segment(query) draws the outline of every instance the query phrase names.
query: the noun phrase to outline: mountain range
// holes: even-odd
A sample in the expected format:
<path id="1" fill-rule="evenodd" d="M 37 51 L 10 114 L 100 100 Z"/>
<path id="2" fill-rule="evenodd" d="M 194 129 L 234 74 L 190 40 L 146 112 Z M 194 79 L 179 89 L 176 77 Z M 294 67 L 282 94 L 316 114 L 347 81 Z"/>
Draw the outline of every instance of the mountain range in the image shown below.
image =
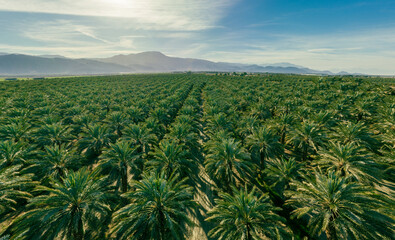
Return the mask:
<path id="1" fill-rule="evenodd" d="M 158 52 L 151 51 L 134 54 L 124 55 L 117 55 L 112 57 L 91 59 L 86 58 L 76 59 L 68 58 L 58 55 L 45 55 L 35 56 L 29 55 L 0 53 L 0 76 L 42 76 L 65 75 L 89 75 L 112 74 L 139 73 L 180 72 L 180 71 L 207 72 L 258 72 L 281 73 L 306 74 L 320 74 L 331 75 L 335 73 L 327 71 L 319 71 L 287 63 L 280 63 L 263 65 L 215 62 L 200 59 L 186 58 L 170 57 Z"/>

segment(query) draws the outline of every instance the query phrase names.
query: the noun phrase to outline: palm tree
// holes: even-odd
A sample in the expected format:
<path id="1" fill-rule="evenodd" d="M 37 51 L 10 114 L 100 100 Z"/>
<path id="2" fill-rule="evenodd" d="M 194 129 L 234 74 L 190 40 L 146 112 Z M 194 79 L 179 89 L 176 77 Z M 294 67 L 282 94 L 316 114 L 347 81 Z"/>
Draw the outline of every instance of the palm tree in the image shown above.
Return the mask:
<path id="1" fill-rule="evenodd" d="M 26 149 L 25 148 L 24 144 L 20 142 L 15 142 L 11 141 L 7 140 L 9 141 L 0 141 L 0 167 L 10 166 L 13 165 L 25 162 Z"/>
<path id="2" fill-rule="evenodd" d="M 15 142 L 24 141 L 26 141 L 30 133 L 30 127 L 27 123 L 23 122 L 16 122 L 18 123 L 13 123 L 6 125 L 0 127 L 0 137 L 7 140 L 11 140 Z"/>
<path id="3" fill-rule="evenodd" d="M 136 106 L 131 106 L 127 111 L 127 113 L 131 121 L 136 124 L 144 120 L 145 116 L 145 114 L 142 109 Z"/>
<path id="4" fill-rule="evenodd" d="M 146 127 L 134 124 L 129 127 L 125 129 L 124 133 L 123 138 L 131 142 L 132 145 L 138 147 L 137 150 L 140 154 L 148 154 L 153 143 L 155 143 L 157 139 L 155 135 L 150 132 Z"/>
<path id="5" fill-rule="evenodd" d="M 279 121 L 277 122 L 276 123 L 278 129 L 281 136 L 280 139 L 280 143 L 284 145 L 286 143 L 286 139 L 290 126 L 294 123 L 295 119 L 292 115 L 288 114 L 281 114 L 279 117 Z"/>
<path id="6" fill-rule="evenodd" d="M 192 130 L 192 126 L 188 124 L 184 123 L 177 123 L 173 125 L 172 126 L 169 133 L 169 138 L 176 139 L 180 144 L 188 146 L 190 150 L 197 147 L 197 135 Z"/>
<path id="7" fill-rule="evenodd" d="M 379 173 L 378 165 L 373 161 L 371 157 L 365 153 L 361 147 L 359 147 L 352 143 L 343 144 L 331 142 L 327 145 L 328 150 L 319 151 L 319 159 L 316 163 L 329 171 L 334 171 L 345 177 L 350 177 L 355 180 L 359 182 L 365 182 L 370 183 L 373 181 L 377 181 Z"/>
<path id="8" fill-rule="evenodd" d="M 231 122 L 228 120 L 226 115 L 222 112 L 221 113 L 215 114 L 212 116 L 208 117 L 207 122 L 207 128 L 210 133 L 219 132 L 217 131 L 225 130 L 225 131 L 230 129 L 231 127 Z"/>
<path id="9" fill-rule="evenodd" d="M 247 115 L 248 116 L 244 116 L 239 122 L 238 132 L 240 136 L 244 137 L 243 138 L 253 133 L 259 126 L 260 122 L 257 117 L 255 117 Z"/>
<path id="10" fill-rule="evenodd" d="M 278 157 L 283 151 L 282 145 L 280 144 L 279 139 L 270 128 L 262 127 L 253 131 L 252 135 L 247 137 L 247 144 L 250 146 L 251 150 L 259 152 L 260 160 L 259 160 L 261 171 L 265 169 L 265 161 L 269 158 Z"/>
<path id="11" fill-rule="evenodd" d="M 106 127 L 95 124 L 96 125 L 90 125 L 89 127 L 85 128 L 83 132 L 81 134 L 82 138 L 78 141 L 78 146 L 80 150 L 80 151 L 85 152 L 85 153 L 90 160 L 97 158 L 102 152 L 102 148 L 108 146 L 111 141 L 111 136 L 107 128 Z"/>
<path id="12" fill-rule="evenodd" d="M 307 122 L 303 122 L 301 126 L 297 128 L 293 129 L 292 134 L 290 141 L 297 150 L 301 151 L 301 158 L 303 161 L 307 160 L 310 152 L 315 153 L 318 149 L 318 147 L 324 143 L 325 137 L 324 133 L 319 126 L 313 123 Z"/>
<path id="13" fill-rule="evenodd" d="M 59 145 L 65 143 L 70 140 L 70 131 L 72 130 L 67 127 L 69 126 L 61 125 L 60 123 L 56 123 L 56 124 L 45 125 L 39 129 L 37 130 L 36 134 L 37 142 L 40 146 L 53 145 L 55 144 Z"/>
<path id="14" fill-rule="evenodd" d="M 383 239 L 386 237 L 391 240 L 394 235 L 393 225 L 395 221 L 375 209 L 383 206 L 384 201 L 373 194 L 371 189 L 354 182 L 350 182 L 349 179 L 337 175 L 333 172 L 329 172 L 327 176 L 321 173 L 315 172 L 315 176 L 302 182 L 292 182 L 293 190 L 286 193 L 290 198 L 286 203 L 296 209 L 292 213 L 294 217 L 300 218 L 308 215 L 308 227 L 313 235 L 318 236 L 324 232 L 328 240 L 337 239 Z"/>
<path id="15" fill-rule="evenodd" d="M 275 192 L 278 192 L 283 199 L 285 199 L 283 195 L 284 191 L 289 189 L 289 185 L 291 181 L 296 180 L 300 177 L 300 172 L 303 165 L 299 163 L 293 158 L 285 159 L 287 158 L 275 158 L 277 159 L 272 159 L 268 162 L 268 166 L 265 171 L 270 181 L 273 186 Z"/>
<path id="16" fill-rule="evenodd" d="M 354 143 L 358 145 L 363 146 L 375 152 L 379 149 L 381 145 L 379 141 L 375 138 L 373 136 L 368 130 L 366 126 L 361 122 L 354 124 L 356 123 L 348 122 L 350 123 L 346 123 L 340 124 L 333 134 L 336 139 L 345 144 L 352 143 Z"/>
<path id="17" fill-rule="evenodd" d="M 126 115 L 121 112 L 113 112 L 107 117 L 107 121 L 112 131 L 115 132 L 118 137 L 122 137 L 123 133 L 122 131 L 127 123 L 127 120 Z"/>
<path id="18" fill-rule="evenodd" d="M 157 173 L 163 172 L 165 177 L 169 177 L 173 174 L 179 174 L 183 178 L 188 176 L 190 177 L 196 167 L 193 161 L 187 158 L 184 146 L 173 140 L 164 140 L 160 142 L 158 147 L 154 149 L 152 153 L 153 159 L 150 160 L 148 164 L 150 165 L 153 170 Z"/>
<path id="19" fill-rule="evenodd" d="M 154 117 L 150 117 L 146 119 L 145 124 L 146 127 L 149 131 L 150 132 L 156 135 L 159 139 L 164 135 L 165 131 L 164 125 L 155 118 Z"/>
<path id="20" fill-rule="evenodd" d="M 219 199 L 215 199 L 216 206 L 209 211 L 207 221 L 215 222 L 216 226 L 210 230 L 209 234 L 212 238 L 227 240 L 234 240 L 238 239 L 243 240 L 248 240 L 268 238 L 273 239 L 278 238 L 286 233 L 286 228 L 284 224 L 285 220 L 275 212 L 281 210 L 281 208 L 276 208 L 271 204 L 267 195 L 260 195 L 259 198 L 254 188 L 249 192 L 247 188 L 238 190 L 233 187 L 233 194 L 223 193 L 219 193 Z"/>
<path id="21" fill-rule="evenodd" d="M 76 167 L 75 159 L 73 155 L 73 151 L 68 149 L 64 144 L 61 145 L 45 146 L 45 151 L 40 154 L 40 157 L 30 160 L 29 163 L 31 164 L 28 169 L 38 175 L 40 179 L 45 179 L 52 178 L 58 180 L 62 178 L 66 175 L 68 171 Z"/>
<path id="22" fill-rule="evenodd" d="M 206 158 L 205 165 L 207 171 L 210 176 L 217 184 L 221 188 L 225 190 L 230 191 L 230 185 L 235 185 L 237 181 L 238 183 L 244 182 L 244 177 L 247 176 L 251 168 L 250 158 L 248 154 L 247 155 L 239 142 L 234 140 L 235 139 L 228 138 L 214 144 L 209 148 L 209 153 Z"/>
<path id="23" fill-rule="evenodd" d="M 187 239 L 186 235 L 188 227 L 192 225 L 192 223 L 188 216 L 196 205 L 193 199 L 192 188 L 184 184 L 186 179 L 180 181 L 175 175 L 169 178 L 163 174 L 146 176 L 140 181 L 133 182 L 132 186 L 134 191 L 123 194 L 124 197 L 130 199 L 131 203 L 114 213 L 114 223 L 112 228 L 112 232 L 117 239 L 137 239 L 141 240 L 148 239 L 156 240 L 175 239 Z"/>
<path id="24" fill-rule="evenodd" d="M 33 187 L 37 182 L 32 181 L 33 174 L 21 174 L 22 166 L 20 165 L 15 165 L 13 166 L 6 167 L 4 168 L 0 168 L 0 220 L 2 220 L 2 215 L 9 210 L 15 210 L 14 206 L 16 205 L 18 200 L 23 199 L 27 199 L 33 196 L 27 191 L 27 187 Z"/>
<path id="25" fill-rule="evenodd" d="M 109 179 L 115 181 L 117 188 L 120 188 L 122 192 L 126 192 L 128 189 L 128 173 L 131 168 L 134 178 L 137 179 L 140 175 L 143 169 L 138 169 L 138 166 L 134 165 L 134 161 L 138 156 L 136 149 L 138 147 L 130 147 L 130 143 L 126 141 L 119 141 L 114 144 L 110 144 L 109 148 L 106 149 L 100 157 L 101 159 L 99 163 L 101 168 L 104 173 L 109 173 Z"/>
<path id="26" fill-rule="evenodd" d="M 15 238 L 28 239 L 73 239 L 77 240 L 90 239 L 99 233 L 104 224 L 104 219 L 109 213 L 110 209 L 107 203 L 107 196 L 104 178 L 99 176 L 97 171 L 90 172 L 85 167 L 76 172 L 68 172 L 62 181 L 53 180 L 50 184 L 50 187 L 38 186 L 35 191 L 45 193 L 31 199 L 27 206 L 30 210 L 16 219 L 13 230 L 15 231 Z"/>

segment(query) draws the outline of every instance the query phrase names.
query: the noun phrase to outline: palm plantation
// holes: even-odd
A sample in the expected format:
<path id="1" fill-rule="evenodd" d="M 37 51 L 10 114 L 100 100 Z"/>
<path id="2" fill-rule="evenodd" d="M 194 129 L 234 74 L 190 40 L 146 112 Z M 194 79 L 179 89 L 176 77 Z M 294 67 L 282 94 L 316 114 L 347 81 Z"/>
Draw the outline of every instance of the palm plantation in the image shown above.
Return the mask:
<path id="1" fill-rule="evenodd" d="M 394 165 L 395 147 L 393 78 L 368 77 L 222 73 L 212 74 L 178 73 L 60 78 L 26 81 L 0 81 L 0 239 L 186 239 L 197 240 L 220 239 L 317 239 L 321 240 L 360 239 L 394 239 Z"/>

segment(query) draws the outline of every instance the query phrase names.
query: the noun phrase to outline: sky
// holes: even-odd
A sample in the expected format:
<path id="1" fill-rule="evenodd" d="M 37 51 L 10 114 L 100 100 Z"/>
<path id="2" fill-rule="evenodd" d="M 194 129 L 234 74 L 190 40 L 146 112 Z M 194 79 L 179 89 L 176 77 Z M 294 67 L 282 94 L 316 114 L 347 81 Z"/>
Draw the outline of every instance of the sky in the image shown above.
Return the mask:
<path id="1" fill-rule="evenodd" d="M 395 75 L 395 0 L 375 0 L 367 1 L 345 0 L 157 0 L 10 0 L 0 0 L 0 52 L 39 55 L 60 55 L 73 58 L 85 58 L 108 57 L 119 54 L 127 54 L 148 51 L 158 51 L 171 56 L 207 59 L 212 61 L 257 64 L 261 65 L 286 62 L 318 70 L 345 71 L 352 73 L 381 74 Z"/>

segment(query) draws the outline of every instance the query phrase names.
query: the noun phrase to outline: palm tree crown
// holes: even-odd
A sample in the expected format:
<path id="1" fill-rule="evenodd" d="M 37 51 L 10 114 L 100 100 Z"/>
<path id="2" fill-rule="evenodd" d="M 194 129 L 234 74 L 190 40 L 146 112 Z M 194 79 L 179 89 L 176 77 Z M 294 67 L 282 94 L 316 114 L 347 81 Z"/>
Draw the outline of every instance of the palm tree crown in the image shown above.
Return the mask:
<path id="1" fill-rule="evenodd" d="M 16 236 L 25 239 L 85 239 L 89 238 L 91 233 L 98 232 L 103 223 L 103 219 L 108 213 L 110 209 L 106 202 L 107 196 L 103 182 L 104 178 L 99 176 L 97 171 L 89 172 L 85 167 L 76 172 L 71 172 L 66 175 L 62 182 L 53 179 L 50 187 L 38 186 L 36 191 L 49 193 L 31 199 L 28 208 L 32 209 L 16 219 L 15 227 Z"/>
<path id="2" fill-rule="evenodd" d="M 219 186 L 225 189 L 230 190 L 230 184 L 236 184 L 237 181 L 241 182 L 241 177 L 247 175 L 251 165 L 249 155 L 246 154 L 241 146 L 240 142 L 235 141 L 234 139 L 229 138 L 227 139 L 223 139 L 221 142 L 213 143 L 209 150 L 210 154 L 207 155 L 205 165 L 208 173 L 212 179 L 216 181 Z"/>
<path id="3" fill-rule="evenodd" d="M 247 188 L 239 190 L 233 187 L 233 195 L 226 193 L 219 193 L 220 199 L 215 199 L 216 205 L 208 214 L 209 216 L 206 220 L 218 223 L 209 233 L 214 238 L 224 240 L 236 240 L 240 239 L 243 240 L 262 239 L 265 237 L 273 239 L 273 238 L 280 237 L 280 232 L 285 233 L 284 219 L 274 212 L 282 209 L 274 207 L 269 201 L 269 197 L 266 195 L 262 195 L 258 197 L 255 188 L 248 192 Z"/>
<path id="4" fill-rule="evenodd" d="M 288 192 L 289 199 L 287 203 L 295 208 L 293 215 L 299 218 L 307 215 L 309 220 L 308 226 L 312 234 L 317 236 L 324 232 L 328 239 L 382 239 L 385 237 L 392 238 L 394 233 L 393 227 L 394 221 L 390 218 L 375 210 L 384 204 L 380 199 L 376 198 L 371 193 L 372 190 L 357 183 L 351 182 L 346 178 L 338 176 L 334 172 L 330 172 L 327 176 L 320 173 L 316 173 L 314 178 L 301 182 L 293 182 L 294 190 Z"/>
<path id="5" fill-rule="evenodd" d="M 352 143 L 343 144 L 330 142 L 328 150 L 319 152 L 320 155 L 317 164 L 331 171 L 335 171 L 343 176 L 348 177 L 350 176 L 354 179 L 359 182 L 363 182 L 368 183 L 375 180 L 379 174 L 379 170 L 376 163 L 372 159 L 369 155 L 364 152 L 362 148 L 357 146 Z"/>
<path id="6" fill-rule="evenodd" d="M 167 179 L 163 175 L 153 175 L 147 176 L 140 181 L 132 183 L 134 190 L 123 195 L 130 199 L 131 203 L 116 212 L 114 218 L 113 233 L 117 239 L 137 239 L 141 240 L 148 239 L 156 240 L 175 239 L 186 239 L 187 227 L 193 225 L 188 216 L 195 204 L 193 200 L 192 188 L 184 184 L 185 180 L 178 181 L 177 176 L 173 176 Z"/>
<path id="7" fill-rule="evenodd" d="M 133 164 L 138 155 L 136 149 L 138 147 L 130 147 L 131 143 L 124 141 L 120 141 L 110 145 L 108 149 L 105 150 L 101 156 L 100 165 L 103 172 L 109 172 L 109 179 L 115 180 L 118 188 L 120 188 L 122 192 L 126 192 L 128 189 L 128 173 L 131 169 L 137 179 L 141 173 L 143 169 L 136 169 L 137 165 Z"/>

